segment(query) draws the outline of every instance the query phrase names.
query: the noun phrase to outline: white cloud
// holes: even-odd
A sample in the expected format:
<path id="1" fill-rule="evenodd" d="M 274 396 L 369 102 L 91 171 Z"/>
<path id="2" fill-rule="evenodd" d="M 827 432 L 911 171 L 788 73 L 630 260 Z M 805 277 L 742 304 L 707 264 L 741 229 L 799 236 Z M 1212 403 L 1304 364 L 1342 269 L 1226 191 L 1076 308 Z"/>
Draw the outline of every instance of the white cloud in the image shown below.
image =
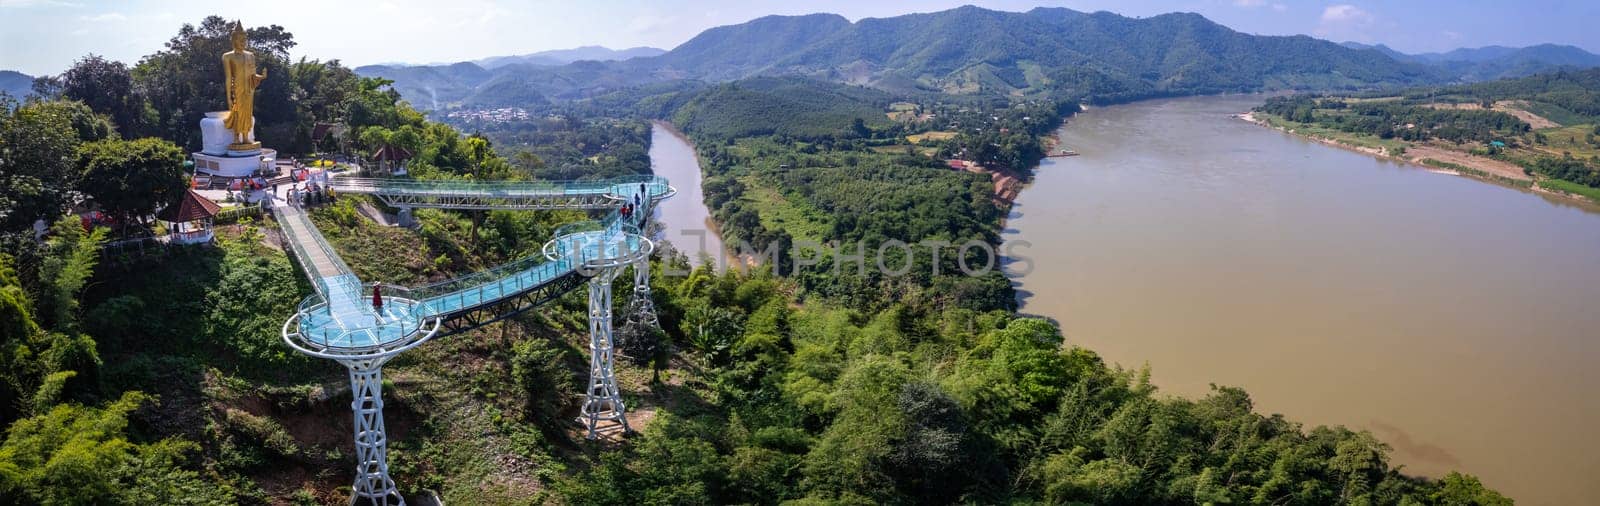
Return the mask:
<path id="1" fill-rule="evenodd" d="M 1371 34 L 1377 20 L 1376 16 L 1358 7 L 1348 4 L 1328 5 L 1321 15 L 1319 24 L 1314 31 L 1315 35 L 1324 39 L 1342 41 L 1353 41 L 1369 43 L 1375 40 Z"/>
<path id="2" fill-rule="evenodd" d="M 1371 14 L 1353 5 L 1347 4 L 1339 4 L 1326 7 L 1321 17 L 1321 21 L 1325 24 L 1334 23 L 1370 23 L 1373 18 Z"/>
<path id="3" fill-rule="evenodd" d="M 1275 3 L 1271 5 L 1271 9 L 1277 12 L 1283 12 L 1287 11 L 1288 7 L 1284 4 L 1280 3 Z"/>

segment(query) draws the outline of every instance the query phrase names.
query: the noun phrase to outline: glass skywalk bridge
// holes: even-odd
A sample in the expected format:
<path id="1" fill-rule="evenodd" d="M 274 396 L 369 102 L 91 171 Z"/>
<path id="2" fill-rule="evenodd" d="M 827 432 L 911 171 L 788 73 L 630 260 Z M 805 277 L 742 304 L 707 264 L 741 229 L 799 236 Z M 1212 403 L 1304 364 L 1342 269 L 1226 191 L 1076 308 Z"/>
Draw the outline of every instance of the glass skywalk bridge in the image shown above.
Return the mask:
<path id="1" fill-rule="evenodd" d="M 291 207 L 277 212 L 287 241 L 318 291 L 301 304 L 297 330 L 299 340 L 315 349 L 329 348 L 354 349 L 380 348 L 404 339 L 424 326 L 426 320 L 443 318 L 499 302 L 573 274 L 626 265 L 648 256 L 654 245 L 618 212 L 612 212 L 601 222 L 587 222 L 561 227 L 540 254 L 428 286 L 409 289 L 388 284 L 379 288 L 384 300 L 381 313 L 371 303 L 372 284 L 359 281 L 301 210 Z M 652 176 L 600 182 L 560 183 L 539 182 L 521 183 L 365 179 L 343 180 L 336 178 L 331 186 L 337 191 L 385 196 L 401 195 L 447 197 L 453 202 L 476 201 L 497 210 L 496 199 L 519 199 L 521 203 L 507 205 L 515 209 L 589 208 L 590 203 L 570 204 L 569 197 L 595 197 L 612 209 L 633 201 L 634 194 L 656 201 L 675 193 L 665 179 Z M 429 203 L 419 207 L 464 208 L 453 205 Z"/>
<path id="2" fill-rule="evenodd" d="M 646 176 L 599 182 L 521 183 L 334 178 L 329 186 L 336 192 L 372 195 L 401 210 L 403 223 L 415 207 L 463 209 L 613 209 L 603 220 L 562 225 L 538 254 L 457 278 L 413 289 L 399 286 L 361 283 L 299 207 L 274 209 L 286 244 L 317 291 L 300 303 L 296 313 L 286 321 L 282 331 L 284 341 L 302 354 L 339 361 L 350 370 L 357 467 L 353 495 L 374 500 L 394 498 L 405 504 L 388 472 L 381 394 L 381 367 L 388 359 L 433 337 L 478 327 L 538 305 L 587 283 L 589 287 L 591 378 L 580 412 L 590 438 L 596 437 L 601 422 L 612 422 L 626 431 L 625 407 L 612 372 L 613 352 L 610 281 L 631 264 L 635 270 L 635 294 L 643 293 L 648 308 L 648 259 L 655 245 L 636 228 L 648 217 L 655 203 L 676 193 L 664 178 Z M 634 206 L 636 210 L 624 217 L 621 207 Z"/>
<path id="3" fill-rule="evenodd" d="M 484 182 L 465 180 L 419 180 L 368 178 L 335 178 L 328 183 L 335 192 L 372 195 L 390 206 L 404 210 L 414 208 L 551 210 L 556 209 L 612 209 L 630 201 L 634 194 L 657 201 L 671 196 L 674 191 L 666 179 L 654 176 L 634 176 L 603 181 L 525 182 Z"/>

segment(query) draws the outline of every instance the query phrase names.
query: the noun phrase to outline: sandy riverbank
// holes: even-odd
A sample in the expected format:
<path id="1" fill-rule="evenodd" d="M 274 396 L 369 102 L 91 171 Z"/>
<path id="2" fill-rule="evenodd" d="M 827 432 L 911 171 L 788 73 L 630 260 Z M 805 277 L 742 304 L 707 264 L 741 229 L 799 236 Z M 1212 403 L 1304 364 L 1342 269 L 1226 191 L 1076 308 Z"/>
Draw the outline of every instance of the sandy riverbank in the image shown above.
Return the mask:
<path id="1" fill-rule="evenodd" d="M 1540 193 L 1588 203 L 1595 203 L 1582 196 L 1549 190 L 1533 184 L 1534 180 L 1517 164 L 1426 144 L 1413 144 L 1407 147 L 1403 155 L 1394 155 L 1378 148 L 1348 144 L 1337 139 L 1305 134 L 1288 128 L 1274 125 L 1262 118 L 1257 117 L 1254 112 L 1245 112 L 1231 116 L 1257 125 L 1278 130 L 1330 146 L 1362 153 L 1380 158 L 1412 164 L 1433 172 L 1473 178 L 1482 181 L 1521 188 Z M 1466 167 L 1478 173 L 1465 172 L 1427 164 L 1429 159 Z"/>
<path id="2" fill-rule="evenodd" d="M 953 159 L 946 162 L 961 165 L 960 169 L 971 173 L 989 175 L 993 185 L 993 197 L 996 205 L 1009 208 L 1024 187 L 1022 180 L 1010 171 L 1002 169 L 991 169 L 975 162 Z"/>

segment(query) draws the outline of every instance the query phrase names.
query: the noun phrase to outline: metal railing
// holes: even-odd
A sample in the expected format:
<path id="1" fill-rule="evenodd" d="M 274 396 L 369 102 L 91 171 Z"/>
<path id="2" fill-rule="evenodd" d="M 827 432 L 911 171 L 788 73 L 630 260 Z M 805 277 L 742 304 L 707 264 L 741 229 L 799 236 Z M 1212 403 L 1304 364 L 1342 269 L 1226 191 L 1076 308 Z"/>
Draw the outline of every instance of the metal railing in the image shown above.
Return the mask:
<path id="1" fill-rule="evenodd" d="M 317 267 L 312 252 L 305 243 L 309 240 L 311 248 L 327 257 L 331 266 L 340 273 L 347 274 L 354 272 L 344 262 L 302 210 L 294 207 L 286 207 L 275 213 L 284 236 L 284 242 L 288 243 L 310 278 L 315 282 L 327 277 L 317 272 Z M 327 289 L 326 285 L 317 282 L 318 289 Z"/>
<path id="2" fill-rule="evenodd" d="M 242 206 L 234 207 L 221 210 L 218 214 L 213 217 L 213 225 L 219 225 L 235 223 L 244 217 L 260 217 L 264 215 L 264 206 L 259 203 L 254 205 Z"/>
<path id="3" fill-rule="evenodd" d="M 407 287 L 385 284 L 381 286 L 381 298 L 385 303 L 382 317 L 364 295 L 372 292 L 377 283 L 348 282 L 356 278 L 352 275 L 345 275 L 329 284 L 331 290 L 307 296 L 296 308 L 300 318 L 296 333 L 302 341 L 323 351 L 331 349 L 368 350 L 383 348 L 408 341 L 437 311 L 429 301 L 420 299 Z M 335 312 L 335 304 L 347 305 L 343 314 Z M 341 321 L 341 317 L 359 320 L 352 322 Z M 347 326 L 346 323 L 359 323 L 359 326 Z"/>
<path id="4" fill-rule="evenodd" d="M 385 285 L 384 289 L 416 303 L 410 314 L 417 322 L 489 305 L 537 288 L 584 268 L 606 267 L 633 261 L 650 247 L 648 240 L 619 212 L 613 211 L 602 221 L 588 221 L 563 225 L 539 253 L 477 272 L 416 288 Z M 364 339 L 379 343 L 391 337 L 393 328 L 377 325 L 372 329 L 355 328 L 334 330 L 326 324 L 338 321 L 335 305 L 360 313 L 363 296 L 374 284 L 359 281 L 302 210 L 292 207 L 276 212 L 286 240 L 307 271 L 319 293 L 301 302 L 300 313 L 311 320 L 311 333 L 322 332 L 321 336 L 306 336 L 324 344 Z M 612 195 L 626 198 L 638 193 L 640 184 L 652 197 L 672 192 L 663 177 L 642 176 L 601 182 L 547 183 L 426 182 L 335 178 L 335 184 L 375 182 L 388 192 L 396 188 L 473 192 L 500 190 L 526 192 L 549 188 L 567 192 L 602 189 Z M 325 255 L 339 273 L 328 277 L 316 272 L 315 254 Z M 354 317 L 361 321 L 376 314 L 367 303 L 366 315 Z M 368 332 L 358 336 L 351 332 Z"/>
<path id="5" fill-rule="evenodd" d="M 658 176 L 640 175 L 605 180 L 585 181 L 522 181 L 518 182 L 457 180 L 428 180 L 373 178 L 335 178 L 328 183 L 334 190 L 350 193 L 372 193 L 450 195 L 468 194 L 502 196 L 559 196 L 605 194 L 631 186 L 645 185 L 646 191 L 653 196 L 667 193 L 670 187 L 666 179 Z"/>
<path id="6" fill-rule="evenodd" d="M 431 316 L 440 316 L 470 309 L 495 302 L 539 287 L 573 272 L 573 263 L 566 259 L 550 261 L 534 255 L 492 269 L 418 288 L 412 291 L 425 299 L 434 312 Z"/>

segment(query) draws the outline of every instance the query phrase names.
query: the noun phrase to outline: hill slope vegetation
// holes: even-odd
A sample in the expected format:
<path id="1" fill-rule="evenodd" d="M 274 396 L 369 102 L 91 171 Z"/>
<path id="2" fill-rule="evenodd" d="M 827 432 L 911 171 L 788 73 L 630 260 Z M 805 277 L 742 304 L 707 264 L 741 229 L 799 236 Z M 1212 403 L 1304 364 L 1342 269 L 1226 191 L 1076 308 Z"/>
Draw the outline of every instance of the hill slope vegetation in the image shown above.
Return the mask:
<path id="1" fill-rule="evenodd" d="M 625 86 L 674 79 L 691 79 L 718 82 L 759 76 L 796 75 L 875 87 L 893 92 L 926 91 L 973 95 L 1037 96 L 1105 102 L 1154 96 L 1281 89 L 1349 89 L 1442 82 L 1451 77 L 1443 70 L 1418 63 L 1410 63 L 1304 36 L 1259 36 L 1239 33 L 1196 14 L 1180 13 L 1137 19 L 1104 12 L 1084 13 L 1062 8 L 1039 8 L 1024 13 L 995 11 L 970 6 L 940 12 L 865 19 L 852 23 L 839 15 L 769 16 L 741 24 L 710 29 L 661 56 L 609 62 L 580 62 L 566 66 L 508 65 L 491 70 L 475 65 L 416 67 L 369 66 L 357 69 L 360 74 L 393 79 L 405 97 L 425 107 L 477 106 L 504 103 L 499 93 L 480 90 L 496 78 L 516 79 L 542 96 L 555 100 L 586 98 Z"/>

